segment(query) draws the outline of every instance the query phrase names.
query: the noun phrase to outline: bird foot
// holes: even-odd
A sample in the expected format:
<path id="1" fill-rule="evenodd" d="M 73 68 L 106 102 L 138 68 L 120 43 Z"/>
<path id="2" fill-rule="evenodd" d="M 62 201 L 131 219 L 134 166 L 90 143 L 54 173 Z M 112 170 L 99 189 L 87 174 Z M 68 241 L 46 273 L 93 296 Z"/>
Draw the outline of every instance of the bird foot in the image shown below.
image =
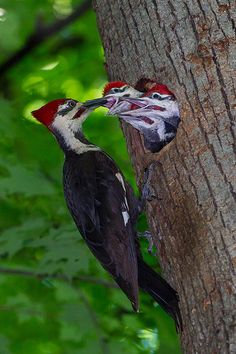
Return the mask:
<path id="1" fill-rule="evenodd" d="M 147 230 L 143 232 L 138 232 L 138 237 L 142 237 L 148 240 L 148 253 L 152 255 L 156 256 L 156 252 L 153 251 L 153 249 L 154 243 L 152 234 L 151 234 L 149 230 L 148 232 Z"/>
<path id="2" fill-rule="evenodd" d="M 160 164 L 159 162 L 153 162 L 145 169 L 144 176 L 144 180 L 141 197 L 141 205 L 143 210 L 146 201 L 150 202 L 154 200 L 155 199 L 159 199 L 156 194 L 155 191 L 151 185 L 151 181 L 153 173 L 155 170 L 156 166 Z"/>

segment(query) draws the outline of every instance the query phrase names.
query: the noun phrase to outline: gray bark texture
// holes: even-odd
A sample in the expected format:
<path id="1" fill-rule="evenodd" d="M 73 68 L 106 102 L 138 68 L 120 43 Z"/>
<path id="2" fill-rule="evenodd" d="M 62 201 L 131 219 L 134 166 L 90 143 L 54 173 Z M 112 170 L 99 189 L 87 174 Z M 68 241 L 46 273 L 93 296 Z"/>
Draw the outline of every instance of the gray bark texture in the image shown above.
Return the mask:
<path id="1" fill-rule="evenodd" d="M 124 80 L 132 85 L 141 77 L 153 78 L 160 82 L 168 85 L 175 93 L 180 104 L 182 121 L 176 139 L 157 154 L 151 154 L 144 150 L 142 139 L 137 131 L 126 124 L 123 127 L 139 186 L 142 182 L 144 169 L 154 158 L 158 163 L 151 177 L 152 185 L 159 199 L 147 203 L 146 209 L 151 230 L 154 236 L 163 272 L 168 281 L 178 290 L 180 297 L 180 305 L 184 323 L 184 330 L 181 336 L 182 348 L 185 353 L 208 353 L 213 354 L 236 353 L 236 280 L 235 276 L 236 258 L 236 150 L 235 100 L 236 88 L 235 74 L 236 66 L 236 43 L 235 39 L 236 7 L 235 0 L 105 0 L 94 0 L 94 7 L 105 51 L 107 72 L 110 80 Z"/>

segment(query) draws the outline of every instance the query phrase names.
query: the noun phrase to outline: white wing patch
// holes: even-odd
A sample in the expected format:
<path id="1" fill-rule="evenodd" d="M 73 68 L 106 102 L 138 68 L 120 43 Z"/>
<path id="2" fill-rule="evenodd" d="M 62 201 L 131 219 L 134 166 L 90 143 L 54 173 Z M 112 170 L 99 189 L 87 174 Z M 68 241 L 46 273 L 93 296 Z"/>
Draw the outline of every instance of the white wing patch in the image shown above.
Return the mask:
<path id="1" fill-rule="evenodd" d="M 127 223 L 129 219 L 129 213 L 127 211 L 123 211 L 122 214 L 125 226 L 126 226 Z"/>
<path id="2" fill-rule="evenodd" d="M 115 174 L 117 175 L 116 176 L 119 181 L 121 184 L 125 194 L 124 196 L 124 200 L 125 202 L 122 206 L 122 207 L 127 210 L 122 211 L 122 214 L 125 226 L 126 226 L 128 221 L 130 217 L 128 212 L 129 208 L 126 196 L 126 190 L 124 180 L 121 174 L 119 172 Z"/>
<path id="3" fill-rule="evenodd" d="M 120 183 L 121 183 L 122 187 L 126 194 L 126 191 L 124 181 L 122 176 L 119 172 L 115 174 L 117 175 L 116 176 Z"/>

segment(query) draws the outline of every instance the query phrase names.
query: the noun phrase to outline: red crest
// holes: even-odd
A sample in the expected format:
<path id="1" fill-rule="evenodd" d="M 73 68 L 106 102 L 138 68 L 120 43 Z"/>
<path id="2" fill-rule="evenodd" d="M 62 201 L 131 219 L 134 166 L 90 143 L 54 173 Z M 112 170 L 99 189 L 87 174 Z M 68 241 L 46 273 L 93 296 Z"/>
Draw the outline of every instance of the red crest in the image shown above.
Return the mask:
<path id="1" fill-rule="evenodd" d="M 150 95 L 150 93 L 156 92 L 160 94 L 167 95 L 169 95 L 175 97 L 175 95 L 170 91 L 166 85 L 158 84 L 159 83 L 155 84 L 148 92 L 146 92 L 144 96 Z"/>
<path id="2" fill-rule="evenodd" d="M 127 83 L 120 81 L 116 81 L 112 82 L 108 82 L 104 87 L 103 92 L 103 96 L 106 96 L 111 89 L 114 88 L 119 88 L 127 85 Z"/>
<path id="3" fill-rule="evenodd" d="M 151 79 L 143 78 L 142 78 L 138 80 L 135 86 L 136 91 L 137 90 L 145 93 L 145 96 L 149 95 L 152 92 L 157 92 L 161 94 L 171 95 L 174 96 L 174 94 L 170 91 L 166 85 L 162 85 Z"/>
<path id="4" fill-rule="evenodd" d="M 64 104 L 67 99 L 56 99 L 46 104 L 37 110 L 32 111 L 31 114 L 39 121 L 48 127 L 53 121 L 58 109 L 59 105 L 60 105 Z"/>

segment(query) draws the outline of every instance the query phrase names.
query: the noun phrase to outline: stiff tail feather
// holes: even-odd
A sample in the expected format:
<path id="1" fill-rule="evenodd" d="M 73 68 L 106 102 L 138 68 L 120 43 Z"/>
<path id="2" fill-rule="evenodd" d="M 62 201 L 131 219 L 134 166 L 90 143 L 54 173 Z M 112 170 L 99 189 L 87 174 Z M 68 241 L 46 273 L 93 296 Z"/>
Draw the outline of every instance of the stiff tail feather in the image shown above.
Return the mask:
<path id="1" fill-rule="evenodd" d="M 173 318 L 176 324 L 177 331 L 182 331 L 182 320 L 178 304 L 179 300 L 177 292 L 157 273 L 146 264 L 142 259 L 138 259 L 139 283 L 139 287 L 143 290 L 150 294 L 157 303 Z"/>

